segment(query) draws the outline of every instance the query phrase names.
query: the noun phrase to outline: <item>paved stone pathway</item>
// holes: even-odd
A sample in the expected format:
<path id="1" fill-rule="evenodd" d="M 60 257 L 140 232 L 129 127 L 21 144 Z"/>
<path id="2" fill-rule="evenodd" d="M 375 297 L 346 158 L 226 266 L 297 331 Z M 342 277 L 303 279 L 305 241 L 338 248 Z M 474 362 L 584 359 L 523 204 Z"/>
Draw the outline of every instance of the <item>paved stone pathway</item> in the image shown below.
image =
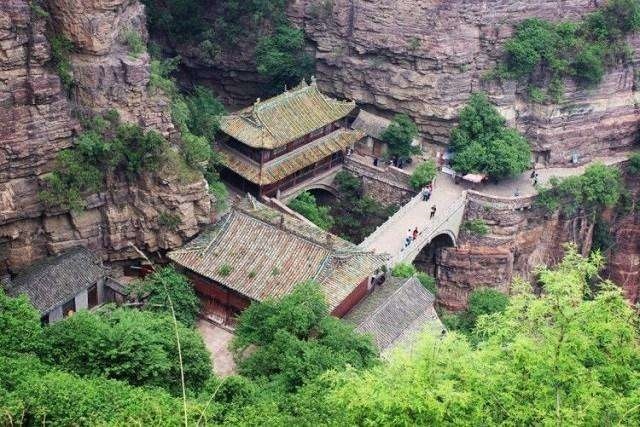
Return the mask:
<path id="1" fill-rule="evenodd" d="M 455 185 L 452 177 L 441 172 L 436 177 L 433 193 L 428 203 L 420 200 L 420 195 L 408 202 L 401 210 L 382 225 L 359 246 L 380 253 L 386 253 L 392 255 L 391 264 L 402 261 L 406 258 L 410 262 L 421 248 L 414 248 L 410 245 L 424 246 L 429 242 L 420 237 L 405 248 L 405 240 L 408 230 L 413 231 L 416 226 L 420 234 L 425 236 L 429 240 L 446 228 L 455 228 L 456 234 L 462 218 L 462 214 L 452 216 L 452 212 L 459 202 L 465 189 L 463 185 Z M 496 184 L 484 184 L 471 189 L 490 195 L 502 197 L 524 197 L 536 194 L 529 170 L 515 178 L 504 180 Z M 590 163 L 576 167 L 554 168 L 545 168 L 537 169 L 539 185 L 546 185 L 552 177 L 565 177 L 582 174 L 587 167 L 596 162 L 601 162 L 608 165 L 616 164 L 627 159 L 627 155 L 616 156 L 595 159 Z M 430 219 L 430 210 L 432 206 L 436 206 L 437 210 L 434 218 Z"/>
<path id="2" fill-rule="evenodd" d="M 214 372 L 219 376 L 223 377 L 235 374 L 235 370 L 236 366 L 231 352 L 229 349 L 229 344 L 233 338 L 233 334 L 224 329 L 205 320 L 201 319 L 197 323 L 197 327 L 202 337 L 206 347 L 211 354 L 211 360 Z"/>

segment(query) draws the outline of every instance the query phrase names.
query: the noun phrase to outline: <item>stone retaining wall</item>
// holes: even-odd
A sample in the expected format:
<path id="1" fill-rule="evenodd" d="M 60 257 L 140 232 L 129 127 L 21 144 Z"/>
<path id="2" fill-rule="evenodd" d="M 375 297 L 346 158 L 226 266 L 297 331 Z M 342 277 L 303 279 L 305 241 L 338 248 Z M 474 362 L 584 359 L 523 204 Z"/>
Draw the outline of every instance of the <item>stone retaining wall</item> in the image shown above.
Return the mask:
<path id="1" fill-rule="evenodd" d="M 409 184 L 410 174 L 398 168 L 392 166 L 388 166 L 384 168 L 366 164 L 353 156 L 348 156 L 345 160 L 344 169 L 356 175 L 362 179 L 365 193 L 377 201 L 385 205 L 402 205 L 408 202 L 416 193 Z"/>

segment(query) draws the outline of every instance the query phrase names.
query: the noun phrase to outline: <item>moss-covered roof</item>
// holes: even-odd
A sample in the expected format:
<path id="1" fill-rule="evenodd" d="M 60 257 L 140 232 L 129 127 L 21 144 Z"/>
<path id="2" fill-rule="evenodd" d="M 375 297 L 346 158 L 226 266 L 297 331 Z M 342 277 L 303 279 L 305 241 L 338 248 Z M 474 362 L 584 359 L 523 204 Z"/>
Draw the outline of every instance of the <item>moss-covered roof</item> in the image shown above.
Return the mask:
<path id="1" fill-rule="evenodd" d="M 228 215 L 208 230 L 182 248 L 169 253 L 169 259 L 180 265 L 255 300 L 260 301 L 270 297 L 279 297 L 290 293 L 297 284 L 309 280 L 317 280 L 326 295 L 330 308 L 334 309 L 354 290 L 361 281 L 370 276 L 385 263 L 386 256 L 360 250 L 357 246 L 294 217 L 274 210 L 258 202 L 250 196 L 232 208 Z"/>
<path id="2" fill-rule="evenodd" d="M 254 105 L 229 115 L 220 118 L 220 130 L 246 145 L 256 148 L 272 149 L 280 147 L 342 118 L 351 112 L 355 107 L 355 102 L 340 101 L 326 96 L 319 91 L 314 81 L 309 85 L 304 81 L 294 89 L 264 101 L 257 101 Z"/>
<path id="3" fill-rule="evenodd" d="M 339 129 L 325 136 L 300 147 L 286 154 L 264 164 L 261 169 L 260 164 L 226 145 L 220 144 L 218 148 L 225 158 L 224 165 L 249 181 L 262 186 L 277 182 L 304 168 L 352 145 L 364 136 L 361 132 L 343 129 Z"/>

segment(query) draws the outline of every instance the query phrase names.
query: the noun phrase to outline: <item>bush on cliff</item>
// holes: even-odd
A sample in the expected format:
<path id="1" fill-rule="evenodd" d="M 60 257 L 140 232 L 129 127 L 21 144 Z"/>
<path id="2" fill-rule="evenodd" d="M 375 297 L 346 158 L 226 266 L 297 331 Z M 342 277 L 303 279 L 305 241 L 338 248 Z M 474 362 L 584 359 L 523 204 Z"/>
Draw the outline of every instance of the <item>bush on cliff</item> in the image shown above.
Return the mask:
<path id="1" fill-rule="evenodd" d="M 526 170 L 530 165 L 531 150 L 527 140 L 515 130 L 506 126 L 506 121 L 483 93 L 474 93 L 467 104 L 461 111 L 458 126 L 453 129 L 451 133 L 450 145 L 455 154 L 452 163 L 454 169 L 460 173 L 482 173 L 497 179 L 515 176 Z"/>
<path id="2" fill-rule="evenodd" d="M 559 101 L 562 96 L 562 79 L 571 77 L 585 87 L 591 87 L 600 83 L 608 67 L 631 58 L 631 50 L 624 40 L 626 36 L 640 29 L 640 0 L 609 0 L 599 9 L 586 15 L 583 21 L 554 23 L 535 18 L 526 19 L 517 25 L 513 37 L 505 43 L 505 59 L 496 71 L 497 76 L 509 79 L 527 78 L 531 87 L 530 92 L 536 95 L 531 99 L 536 102 Z M 546 96 L 538 85 L 547 81 Z"/>

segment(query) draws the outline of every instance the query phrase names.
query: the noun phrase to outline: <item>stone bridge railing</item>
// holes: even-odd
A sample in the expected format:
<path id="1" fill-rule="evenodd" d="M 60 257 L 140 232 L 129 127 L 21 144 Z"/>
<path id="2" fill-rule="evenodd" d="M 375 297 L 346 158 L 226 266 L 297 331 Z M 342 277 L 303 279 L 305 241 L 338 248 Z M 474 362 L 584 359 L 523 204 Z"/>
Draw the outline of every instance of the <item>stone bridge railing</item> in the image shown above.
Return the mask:
<path id="1" fill-rule="evenodd" d="M 373 242 L 374 242 L 384 233 L 389 229 L 393 228 L 400 219 L 415 205 L 422 201 L 422 194 L 419 193 L 401 207 L 398 211 L 389 218 L 382 224 L 376 228 L 373 233 L 366 237 L 364 241 L 359 244 L 362 249 L 369 250 Z"/>
<path id="2" fill-rule="evenodd" d="M 392 254 L 389 264 L 392 266 L 398 263 L 404 262 L 411 263 L 417 256 L 431 241 L 435 237 L 440 234 L 449 234 L 455 246 L 463 217 L 467 199 L 467 195 L 464 191 L 447 209 L 444 215 L 437 218 L 433 227 L 430 227 L 419 234 L 416 240 L 396 254 Z"/>
<path id="3" fill-rule="evenodd" d="M 411 191 L 414 191 L 409 182 L 411 174 L 401 169 L 391 166 L 377 167 L 365 162 L 365 160 L 356 155 L 352 155 L 345 158 L 344 168 L 359 176 L 368 178 L 383 182 L 388 185 Z"/>

